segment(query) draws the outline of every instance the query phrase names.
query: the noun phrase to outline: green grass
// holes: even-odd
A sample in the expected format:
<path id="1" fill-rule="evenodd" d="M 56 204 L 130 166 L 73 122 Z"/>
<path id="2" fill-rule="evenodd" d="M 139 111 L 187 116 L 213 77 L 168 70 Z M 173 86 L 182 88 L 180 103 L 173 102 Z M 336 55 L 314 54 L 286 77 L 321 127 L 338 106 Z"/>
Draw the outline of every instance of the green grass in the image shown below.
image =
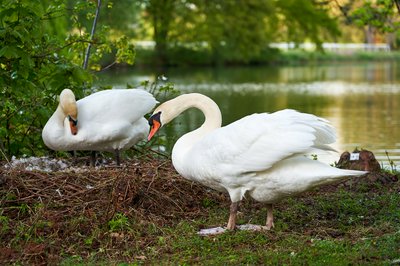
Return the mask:
<path id="1" fill-rule="evenodd" d="M 228 232 L 221 235 L 204 237 L 197 234 L 199 228 L 222 225 L 226 222 L 228 209 L 220 206 L 212 206 L 208 218 L 189 221 L 182 221 L 171 227 L 159 228 L 141 228 L 147 231 L 148 237 L 153 239 L 152 243 L 144 248 L 130 247 L 133 257 L 130 263 L 144 263 L 170 265 L 191 265 L 195 264 L 212 265 L 254 265 L 258 264 L 281 265 L 365 265 L 390 264 L 400 258 L 400 211 L 399 207 L 400 197 L 399 193 L 387 192 L 383 186 L 382 191 L 373 195 L 362 193 L 343 191 L 316 195 L 311 199 L 306 196 L 299 198 L 291 198 L 279 204 L 275 212 L 276 226 L 274 230 L 267 232 L 254 232 L 242 231 Z M 253 202 L 243 204 L 243 214 L 239 220 L 244 223 L 250 219 L 255 223 L 263 223 L 267 211 L 259 205 L 254 209 Z M 67 263 L 72 258 L 68 258 L 63 263 Z M 89 257 L 88 264 L 93 263 Z M 126 228 L 123 232 L 129 233 Z"/>
<path id="2" fill-rule="evenodd" d="M 290 199 L 280 204 L 285 209 L 276 211 L 276 226 L 274 230 L 265 233 L 240 231 L 209 237 L 202 237 L 197 235 L 198 228 L 204 225 L 217 225 L 226 220 L 227 215 L 226 211 L 215 209 L 211 217 L 204 221 L 182 222 L 175 228 L 170 228 L 168 241 L 164 243 L 165 252 L 159 257 L 155 258 L 152 262 L 161 262 L 167 264 L 192 264 L 199 263 L 208 265 L 249 264 L 329 265 L 380 264 L 388 264 L 400 258 L 400 213 L 399 206 L 400 198 L 399 194 L 384 193 L 369 199 L 358 193 L 341 192 L 329 195 L 319 195 L 313 199 L 311 205 L 307 203 L 308 198 Z M 261 223 L 266 215 L 264 210 L 252 215 L 246 210 L 245 218 L 253 218 L 254 222 Z"/>

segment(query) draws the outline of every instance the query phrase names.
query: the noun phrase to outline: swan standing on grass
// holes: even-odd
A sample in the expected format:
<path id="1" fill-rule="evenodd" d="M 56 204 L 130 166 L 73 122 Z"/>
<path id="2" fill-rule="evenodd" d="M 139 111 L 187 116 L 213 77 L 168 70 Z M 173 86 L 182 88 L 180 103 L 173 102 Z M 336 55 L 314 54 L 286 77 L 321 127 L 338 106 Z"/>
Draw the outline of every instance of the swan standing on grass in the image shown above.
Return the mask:
<path id="1" fill-rule="evenodd" d="M 90 95 L 76 102 L 74 93 L 69 89 L 64 89 L 60 95 L 59 104 L 55 112 L 50 118 L 43 129 L 42 136 L 45 145 L 51 149 L 59 151 L 84 150 L 99 151 L 115 151 L 117 165 L 120 165 L 119 151 L 127 149 L 134 145 L 140 140 L 146 137 L 149 129 L 147 121 L 143 116 L 152 110 L 157 102 L 151 94 L 141 89 L 116 89 L 100 91 Z M 90 164 L 94 165 L 94 156 Z"/>
<path id="2" fill-rule="evenodd" d="M 335 142 L 335 131 L 327 120 L 310 114 L 300 113 L 293 110 L 283 110 L 271 114 L 265 113 L 250 115 L 221 128 L 222 119 L 220 109 L 214 101 L 204 95 L 196 93 L 192 93 L 179 96 L 160 105 L 149 119 L 151 130 L 148 136 L 149 141 L 159 128 L 166 124 L 188 108 L 194 107 L 200 109 L 204 113 L 205 121 L 199 128 L 182 136 L 177 141 L 172 150 L 172 161 L 177 172 L 187 179 L 199 182 L 204 185 L 219 191 L 228 192 L 231 200 L 230 213 L 227 229 L 235 229 L 238 206 L 240 202 L 246 194 L 258 201 L 267 203 L 267 214 L 266 225 L 257 229 L 271 229 L 274 225 L 273 221 L 272 204 L 282 199 L 308 190 L 314 187 L 336 181 L 349 176 L 360 176 L 367 172 L 344 170 L 332 167 L 321 162 L 306 157 L 310 152 L 321 151 L 332 151 L 328 144 Z"/>

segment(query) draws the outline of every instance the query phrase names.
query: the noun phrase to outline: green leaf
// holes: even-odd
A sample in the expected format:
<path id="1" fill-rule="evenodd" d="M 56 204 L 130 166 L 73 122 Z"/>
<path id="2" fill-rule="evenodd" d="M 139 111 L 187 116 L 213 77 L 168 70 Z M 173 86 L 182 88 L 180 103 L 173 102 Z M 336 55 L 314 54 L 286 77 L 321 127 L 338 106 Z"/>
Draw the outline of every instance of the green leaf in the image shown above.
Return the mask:
<path id="1" fill-rule="evenodd" d="M 22 55 L 20 61 L 21 65 L 22 65 L 27 68 L 31 68 L 34 67 L 35 64 L 33 59 L 27 54 L 23 54 L 25 55 Z"/>
<path id="2" fill-rule="evenodd" d="M 4 57 L 8 59 L 17 58 L 21 57 L 20 56 L 19 53 L 19 49 L 17 47 L 13 46 L 5 46 L 1 49 L 0 50 L 0 57 Z"/>
<path id="3" fill-rule="evenodd" d="M 91 81 L 91 77 L 88 73 L 88 72 L 83 69 L 79 67 L 75 67 L 72 72 L 72 76 L 73 76 L 75 82 L 79 83 L 83 83 L 89 81 Z"/>

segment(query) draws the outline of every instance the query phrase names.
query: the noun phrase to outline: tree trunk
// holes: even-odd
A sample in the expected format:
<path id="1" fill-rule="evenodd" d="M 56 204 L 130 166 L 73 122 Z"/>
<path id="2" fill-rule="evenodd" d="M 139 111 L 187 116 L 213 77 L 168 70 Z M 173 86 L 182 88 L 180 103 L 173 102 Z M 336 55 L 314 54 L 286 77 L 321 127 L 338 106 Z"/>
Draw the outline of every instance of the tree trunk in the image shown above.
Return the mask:
<path id="1" fill-rule="evenodd" d="M 397 8 L 399 15 L 400 13 L 400 0 L 393 0 Z"/>
<path id="2" fill-rule="evenodd" d="M 156 57 L 157 64 L 164 65 L 168 64 L 167 49 L 168 51 L 168 37 L 170 29 L 171 22 L 173 18 L 174 4 L 175 0 L 150 0 L 149 13 L 151 14 L 153 23 L 154 35 L 153 37 L 156 44 L 155 47 Z"/>
<path id="3" fill-rule="evenodd" d="M 366 43 L 371 44 L 375 43 L 374 42 L 374 31 L 372 26 L 370 25 L 368 25 L 366 31 L 365 29 L 366 37 Z"/>

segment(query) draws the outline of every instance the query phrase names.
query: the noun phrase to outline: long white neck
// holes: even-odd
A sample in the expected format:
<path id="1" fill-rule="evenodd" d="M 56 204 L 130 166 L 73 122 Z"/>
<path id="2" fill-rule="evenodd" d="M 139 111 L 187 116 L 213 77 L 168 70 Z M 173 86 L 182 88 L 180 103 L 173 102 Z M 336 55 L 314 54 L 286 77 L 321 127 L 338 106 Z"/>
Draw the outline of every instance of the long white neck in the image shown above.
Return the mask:
<path id="1" fill-rule="evenodd" d="M 184 94 L 164 103 L 157 108 L 155 112 L 162 111 L 162 124 L 166 124 L 181 113 L 188 109 L 193 107 L 199 109 L 205 115 L 205 121 L 199 128 L 186 134 L 179 139 L 174 146 L 172 153 L 172 159 L 175 166 L 182 158 L 185 154 L 195 143 L 201 139 L 208 133 L 216 129 L 221 127 L 222 119 L 220 109 L 216 103 L 208 97 L 197 93 L 193 93 L 189 94 Z"/>
<path id="2" fill-rule="evenodd" d="M 54 150 L 62 150 L 67 149 L 70 144 L 71 136 L 71 132 L 68 121 L 65 119 L 67 115 L 71 115 L 72 117 L 77 118 L 78 114 L 77 105 L 74 94 L 70 89 L 64 89 L 61 93 L 58 107 L 54 113 L 48 121 L 43 129 L 42 134 L 43 140 L 48 147 Z M 76 138 L 74 141 L 76 142 Z"/>
<path id="3" fill-rule="evenodd" d="M 188 94 L 182 99 L 187 99 L 186 103 L 188 108 L 194 107 L 200 110 L 204 114 L 205 118 L 204 122 L 199 129 L 195 130 L 204 134 L 217 128 L 221 127 L 222 121 L 222 116 L 219 108 L 217 104 L 213 100 L 208 97 L 201 94 L 193 93 L 192 94 Z"/>
<path id="4" fill-rule="evenodd" d="M 162 121 L 161 121 L 163 125 L 169 123 L 173 119 L 186 110 L 193 107 L 198 109 L 202 111 L 205 117 L 205 121 L 200 128 L 209 129 L 211 130 L 216 128 L 221 127 L 222 119 L 220 110 L 217 104 L 213 100 L 206 96 L 198 93 L 192 93 L 188 94 L 184 94 L 179 96 L 160 105 L 153 113 L 162 112 Z"/>
<path id="5" fill-rule="evenodd" d="M 56 110 L 53 114 L 49 120 L 53 121 L 51 122 L 58 126 L 59 128 L 60 129 L 64 129 L 64 121 L 66 116 L 61 106 L 62 105 L 58 105 L 57 109 Z"/>
<path id="6" fill-rule="evenodd" d="M 64 130 L 64 122 L 67 115 L 70 115 L 76 119 L 77 117 L 77 104 L 74 93 L 69 89 L 65 89 L 61 92 L 60 97 L 59 104 L 56 110 L 48 122 L 49 126 L 52 126 L 54 130 Z M 59 131 L 58 134 L 60 134 Z"/>
<path id="7" fill-rule="evenodd" d="M 56 146 L 57 147 L 63 143 L 65 143 L 64 139 L 68 132 L 66 131 L 70 129 L 65 127 L 65 118 L 66 116 L 61 106 L 62 105 L 59 105 L 56 110 L 50 118 L 43 129 L 42 134 L 43 141 L 45 142 L 46 146 L 47 146 L 55 150 L 57 150 Z"/>

